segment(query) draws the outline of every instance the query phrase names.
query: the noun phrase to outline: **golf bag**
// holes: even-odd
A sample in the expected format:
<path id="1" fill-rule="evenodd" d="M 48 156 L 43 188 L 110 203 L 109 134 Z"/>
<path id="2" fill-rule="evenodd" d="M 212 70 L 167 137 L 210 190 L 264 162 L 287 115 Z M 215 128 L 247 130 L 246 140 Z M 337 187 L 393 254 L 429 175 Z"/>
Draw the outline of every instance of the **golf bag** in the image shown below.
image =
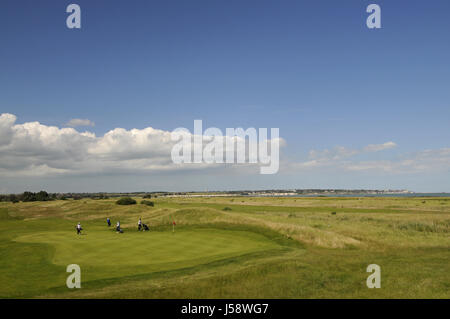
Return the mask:
<path id="1" fill-rule="evenodd" d="M 149 231 L 149 227 L 145 224 L 143 224 L 143 230 L 145 231 Z"/>

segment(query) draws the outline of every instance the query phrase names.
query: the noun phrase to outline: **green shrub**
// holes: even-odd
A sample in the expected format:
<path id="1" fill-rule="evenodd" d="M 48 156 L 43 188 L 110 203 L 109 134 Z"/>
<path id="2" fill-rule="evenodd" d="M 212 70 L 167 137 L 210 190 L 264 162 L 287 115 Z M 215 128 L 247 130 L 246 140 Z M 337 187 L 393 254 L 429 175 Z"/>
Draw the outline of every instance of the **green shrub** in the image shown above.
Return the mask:
<path id="1" fill-rule="evenodd" d="M 121 205 L 133 205 L 137 203 L 136 200 L 135 200 L 130 197 L 123 197 L 116 201 L 116 204 Z"/>
<path id="2" fill-rule="evenodd" d="M 142 205 L 146 205 L 149 206 L 154 207 L 154 202 L 152 201 L 142 200 L 141 203 Z"/>
<path id="3" fill-rule="evenodd" d="M 27 191 L 20 195 L 19 194 L 20 199 L 24 202 L 43 201 L 49 201 L 54 199 L 45 191 L 41 191 L 37 193 Z"/>
<path id="4" fill-rule="evenodd" d="M 230 211 L 233 210 L 229 207 L 224 207 L 223 210 L 226 211 Z"/>

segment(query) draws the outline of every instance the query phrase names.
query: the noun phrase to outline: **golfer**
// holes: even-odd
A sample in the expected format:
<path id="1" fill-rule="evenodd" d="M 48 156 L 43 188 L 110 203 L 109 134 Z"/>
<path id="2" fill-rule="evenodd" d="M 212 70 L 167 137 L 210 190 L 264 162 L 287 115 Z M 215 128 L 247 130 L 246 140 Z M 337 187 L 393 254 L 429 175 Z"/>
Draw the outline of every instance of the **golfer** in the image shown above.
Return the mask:
<path id="1" fill-rule="evenodd" d="M 81 232 L 82 228 L 80 222 L 79 222 L 76 227 L 77 231 L 77 234 L 80 235 L 81 235 Z"/>
<path id="2" fill-rule="evenodd" d="M 140 231 L 142 227 L 142 224 L 141 217 L 138 222 L 138 231 Z"/>
<path id="3" fill-rule="evenodd" d="M 116 231 L 119 232 L 121 231 L 120 226 L 120 221 L 118 221 L 116 225 Z"/>
<path id="4" fill-rule="evenodd" d="M 109 216 L 106 220 L 108 225 L 109 228 L 111 226 L 111 222 Z"/>

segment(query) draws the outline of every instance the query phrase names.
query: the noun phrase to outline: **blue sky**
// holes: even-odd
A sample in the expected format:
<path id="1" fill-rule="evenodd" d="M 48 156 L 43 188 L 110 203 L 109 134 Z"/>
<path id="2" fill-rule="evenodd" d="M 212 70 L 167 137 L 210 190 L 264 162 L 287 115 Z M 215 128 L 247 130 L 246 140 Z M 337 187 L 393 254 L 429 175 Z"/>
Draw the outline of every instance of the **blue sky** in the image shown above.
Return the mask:
<path id="1" fill-rule="evenodd" d="M 118 1 L 43 1 L 3 0 L 0 5 L 0 112 L 16 115 L 16 124 L 38 121 L 41 125 L 63 127 L 72 119 L 90 119 L 96 126 L 75 128 L 80 132 L 87 130 L 99 137 L 116 128 L 143 129 L 150 127 L 166 131 L 181 127 L 193 129 L 193 119 L 202 119 L 205 127 L 278 127 L 286 145 L 282 149 L 281 173 L 271 176 L 231 174 L 208 168 L 191 172 L 130 172 L 121 176 L 109 170 L 103 174 L 84 171 L 79 174 L 27 174 L 5 174 L 0 178 L 6 181 L 3 191 L 22 191 L 28 188 L 70 191 L 105 191 L 273 188 L 406 188 L 418 191 L 450 191 L 449 131 L 450 111 L 450 1 L 419 1 L 285 1 L 264 0 Z M 367 145 L 394 142 L 396 146 L 375 152 L 363 152 L 338 159 L 326 157 L 337 147 L 362 151 Z M 380 4 L 382 11 L 382 30 L 369 30 L 366 26 L 366 6 L 371 3 Z M 66 28 L 66 5 L 78 3 L 82 11 L 82 29 L 75 30 Z M 311 159 L 310 150 L 329 150 L 320 164 L 312 168 L 297 163 L 308 163 Z M 10 162 L 19 153 L 11 148 L 0 149 Z"/>

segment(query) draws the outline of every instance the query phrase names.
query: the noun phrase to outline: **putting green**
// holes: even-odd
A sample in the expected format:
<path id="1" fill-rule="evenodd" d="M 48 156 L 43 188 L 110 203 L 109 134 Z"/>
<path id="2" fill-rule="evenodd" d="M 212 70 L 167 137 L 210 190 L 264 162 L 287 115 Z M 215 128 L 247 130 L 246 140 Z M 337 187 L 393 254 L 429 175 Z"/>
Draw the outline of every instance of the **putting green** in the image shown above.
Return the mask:
<path id="1" fill-rule="evenodd" d="M 245 254 L 266 250 L 280 248 L 280 246 L 261 235 L 246 231 L 239 231 L 199 228 L 201 229 L 177 230 L 174 234 L 170 231 L 164 232 L 143 232 L 131 231 L 119 234 L 101 229 L 93 229 L 86 235 L 77 235 L 73 232 L 61 231 L 37 233 L 16 238 L 15 241 L 31 243 L 49 244 L 53 251 L 51 262 L 57 265 L 66 266 L 70 264 L 78 264 L 84 272 L 84 279 L 89 280 L 116 277 L 183 268 L 239 256 Z"/>

